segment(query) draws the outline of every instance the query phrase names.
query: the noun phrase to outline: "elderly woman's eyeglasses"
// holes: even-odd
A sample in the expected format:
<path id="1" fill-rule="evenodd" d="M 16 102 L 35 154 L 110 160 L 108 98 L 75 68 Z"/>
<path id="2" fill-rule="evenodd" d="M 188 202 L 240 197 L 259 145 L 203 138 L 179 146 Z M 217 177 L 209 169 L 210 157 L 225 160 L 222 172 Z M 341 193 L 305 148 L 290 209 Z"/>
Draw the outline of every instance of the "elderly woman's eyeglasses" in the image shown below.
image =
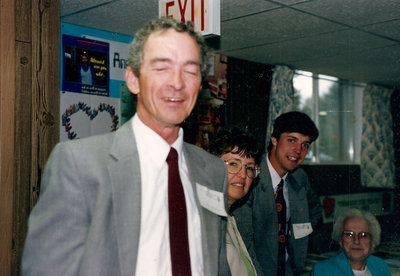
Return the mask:
<path id="1" fill-rule="evenodd" d="M 371 234 L 367 232 L 359 232 L 357 235 L 355 232 L 351 231 L 344 230 L 342 236 L 343 234 L 343 239 L 347 241 L 352 241 L 354 242 L 357 236 L 359 241 L 361 242 L 365 241 L 370 241 L 371 237 Z"/>
<path id="2" fill-rule="evenodd" d="M 226 161 L 224 160 L 227 167 L 228 172 L 233 174 L 237 173 L 241 171 L 243 165 L 240 161 L 235 159 L 233 159 Z M 260 170 L 258 167 L 254 166 L 246 166 L 245 164 L 246 175 L 250 178 L 255 178 L 259 175 L 260 171 Z"/>

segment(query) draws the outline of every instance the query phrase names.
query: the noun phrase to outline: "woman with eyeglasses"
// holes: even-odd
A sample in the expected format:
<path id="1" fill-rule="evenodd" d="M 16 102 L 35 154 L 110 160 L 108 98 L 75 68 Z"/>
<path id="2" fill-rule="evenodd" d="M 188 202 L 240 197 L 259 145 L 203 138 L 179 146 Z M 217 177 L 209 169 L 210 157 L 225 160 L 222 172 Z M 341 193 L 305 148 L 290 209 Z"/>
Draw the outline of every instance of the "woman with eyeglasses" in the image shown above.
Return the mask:
<path id="1" fill-rule="evenodd" d="M 259 164 L 261 156 L 256 139 L 245 131 L 238 128 L 233 128 L 229 130 L 225 129 L 220 129 L 211 142 L 209 150 L 213 154 L 220 157 L 226 164 L 228 172 L 228 216 L 227 231 L 226 235 L 227 253 L 228 262 L 231 270 L 232 276 L 236 276 L 257 275 L 255 268 L 237 227 L 235 219 L 230 212 L 234 207 L 234 205 L 244 200 L 254 180 L 259 175 Z"/>
<path id="2" fill-rule="evenodd" d="M 344 276 L 384 276 L 391 275 L 390 269 L 384 260 L 371 254 L 375 247 L 379 245 L 381 230 L 379 223 L 374 215 L 366 211 L 355 209 L 348 209 L 338 216 L 334 224 L 332 234 L 332 239 L 340 244 L 341 252 L 336 256 L 315 264 L 312 271 L 312 276 L 327 276 L 331 275 Z"/>

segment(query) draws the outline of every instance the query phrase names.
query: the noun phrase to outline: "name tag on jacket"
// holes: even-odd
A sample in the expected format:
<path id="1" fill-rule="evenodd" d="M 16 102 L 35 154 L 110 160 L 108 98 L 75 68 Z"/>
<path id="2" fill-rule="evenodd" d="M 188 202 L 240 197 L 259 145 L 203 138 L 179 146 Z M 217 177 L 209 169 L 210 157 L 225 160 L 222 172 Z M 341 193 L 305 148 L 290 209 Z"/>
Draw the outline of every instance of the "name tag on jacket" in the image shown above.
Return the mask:
<path id="1" fill-rule="evenodd" d="M 200 203 L 203 207 L 212 212 L 220 216 L 225 216 L 226 218 L 227 214 L 225 208 L 224 198 L 224 194 L 221 192 L 210 189 L 207 187 L 198 183 L 196 183 L 196 188 Z"/>
<path id="2" fill-rule="evenodd" d="M 306 222 L 308 223 L 303 223 L 293 224 L 293 230 L 295 239 L 299 239 L 307 236 L 313 232 L 313 230 L 310 222 Z"/>

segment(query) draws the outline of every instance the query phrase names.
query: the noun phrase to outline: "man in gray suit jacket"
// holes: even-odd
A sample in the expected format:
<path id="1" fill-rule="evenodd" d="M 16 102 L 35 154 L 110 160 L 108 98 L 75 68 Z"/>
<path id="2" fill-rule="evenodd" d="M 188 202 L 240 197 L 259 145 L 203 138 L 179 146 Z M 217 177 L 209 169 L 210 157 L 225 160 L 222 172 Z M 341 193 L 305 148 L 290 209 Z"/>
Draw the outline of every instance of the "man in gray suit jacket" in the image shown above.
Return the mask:
<path id="1" fill-rule="evenodd" d="M 29 217 L 29 228 L 23 255 L 22 266 L 23 275 L 131 275 L 173 275 L 169 240 L 168 187 L 168 166 L 165 160 L 172 146 L 178 153 L 179 172 L 183 188 L 186 206 L 191 275 L 231 275 L 226 260 L 225 229 L 227 174 L 225 164 L 218 158 L 195 146 L 183 142 L 183 131 L 179 126 L 193 109 L 206 71 L 207 49 L 201 36 L 193 30 L 193 26 L 184 24 L 171 19 L 154 19 L 144 28 L 138 31 L 130 47 L 130 54 L 125 77 L 129 90 L 137 96 L 137 113 L 116 132 L 74 141 L 58 144 L 49 158 L 43 175 L 40 199 Z"/>
<path id="2" fill-rule="evenodd" d="M 322 213 L 321 205 L 318 198 L 311 189 L 307 175 L 299 166 L 304 160 L 310 145 L 318 136 L 318 131 L 315 125 L 307 115 L 299 112 L 287 112 L 276 119 L 268 150 L 268 154 L 262 158 L 260 169 L 259 183 L 254 187 L 246 203 L 233 212 L 240 232 L 252 258 L 258 274 L 271 276 L 280 275 L 299 275 L 303 270 L 307 253 L 308 241 L 308 236 L 321 217 Z M 275 201 L 275 195 L 278 184 L 282 179 L 284 180 L 283 193 L 287 208 L 286 219 L 286 238 L 284 263 L 282 272 L 278 273 L 278 222 L 277 207 Z"/>

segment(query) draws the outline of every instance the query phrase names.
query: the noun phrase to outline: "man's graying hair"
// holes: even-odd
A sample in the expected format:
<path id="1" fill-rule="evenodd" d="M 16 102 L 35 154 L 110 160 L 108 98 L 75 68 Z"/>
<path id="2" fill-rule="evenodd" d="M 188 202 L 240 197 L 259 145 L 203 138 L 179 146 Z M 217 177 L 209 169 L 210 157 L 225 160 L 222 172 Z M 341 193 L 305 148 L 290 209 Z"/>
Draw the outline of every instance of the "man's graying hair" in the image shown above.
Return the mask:
<path id="1" fill-rule="evenodd" d="M 142 64 L 143 60 L 143 54 L 144 46 L 146 42 L 148 37 L 153 33 L 159 31 L 164 31 L 172 28 L 178 32 L 187 33 L 195 40 L 198 45 L 200 50 L 201 59 L 201 71 L 203 80 L 207 75 L 209 66 L 208 62 L 210 54 L 210 49 L 209 49 L 200 33 L 194 31 L 194 26 L 192 22 L 188 21 L 186 24 L 171 18 L 162 17 L 154 19 L 148 23 L 135 34 L 134 39 L 131 43 L 127 65 L 131 67 L 135 75 L 139 78 L 140 72 L 140 68 Z"/>

